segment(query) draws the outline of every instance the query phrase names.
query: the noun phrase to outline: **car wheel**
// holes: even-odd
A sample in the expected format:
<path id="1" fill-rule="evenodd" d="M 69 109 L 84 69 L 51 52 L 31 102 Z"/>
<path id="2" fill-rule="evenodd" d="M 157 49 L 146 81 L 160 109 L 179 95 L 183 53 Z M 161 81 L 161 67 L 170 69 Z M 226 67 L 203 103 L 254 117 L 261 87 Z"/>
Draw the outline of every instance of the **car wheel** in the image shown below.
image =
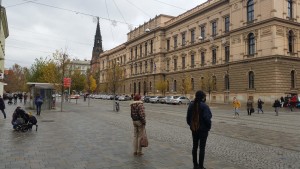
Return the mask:
<path id="1" fill-rule="evenodd" d="M 181 105 L 182 103 L 180 100 L 178 104 Z"/>

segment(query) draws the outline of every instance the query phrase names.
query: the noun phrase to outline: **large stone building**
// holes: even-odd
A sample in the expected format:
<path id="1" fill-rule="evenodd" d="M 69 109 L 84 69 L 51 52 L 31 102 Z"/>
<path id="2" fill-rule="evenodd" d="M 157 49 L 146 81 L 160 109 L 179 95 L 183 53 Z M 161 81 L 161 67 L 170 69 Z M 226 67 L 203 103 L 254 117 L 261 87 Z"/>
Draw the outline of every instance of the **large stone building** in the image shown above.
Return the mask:
<path id="1" fill-rule="evenodd" d="M 8 36 L 9 36 L 9 32 L 7 19 L 6 12 L 5 8 L 1 6 L 1 1 L 0 3 L 0 46 L 1 44 L 0 49 L 0 95 L 4 95 L 3 94 L 4 85 L 7 85 L 3 82 L 4 74 L 4 70 L 5 52 L 5 41 Z"/>
<path id="2" fill-rule="evenodd" d="M 192 90 L 188 93 L 192 96 L 195 91 L 204 88 L 204 82 L 209 78 L 213 80 L 210 90 L 212 102 L 224 103 L 231 101 L 234 96 L 244 102 L 250 97 L 256 100 L 261 97 L 265 102 L 272 102 L 281 96 L 292 93 L 299 93 L 300 79 L 299 73 L 300 69 L 300 0 L 210 0 L 178 16 L 174 17 L 161 14 L 128 33 L 127 42 L 100 54 L 97 58 L 97 66 L 94 70 L 100 71 L 100 83 L 105 84 L 107 78 L 105 73 L 117 63 L 123 68 L 125 80 L 123 86 L 119 86 L 118 93 L 137 93 L 149 95 L 158 95 L 162 93 L 156 89 L 156 82 L 163 80 L 168 84 L 166 95 L 182 95 L 182 85 L 186 79 L 190 78 Z"/>

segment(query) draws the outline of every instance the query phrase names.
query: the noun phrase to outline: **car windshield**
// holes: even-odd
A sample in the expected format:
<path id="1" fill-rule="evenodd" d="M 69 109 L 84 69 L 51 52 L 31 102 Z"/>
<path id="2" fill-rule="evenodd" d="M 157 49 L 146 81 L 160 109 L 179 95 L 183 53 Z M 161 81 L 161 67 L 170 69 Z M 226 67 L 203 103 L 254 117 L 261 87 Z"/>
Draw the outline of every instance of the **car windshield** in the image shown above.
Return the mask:
<path id="1" fill-rule="evenodd" d="M 175 96 L 172 98 L 176 99 L 180 97 L 179 96 Z"/>

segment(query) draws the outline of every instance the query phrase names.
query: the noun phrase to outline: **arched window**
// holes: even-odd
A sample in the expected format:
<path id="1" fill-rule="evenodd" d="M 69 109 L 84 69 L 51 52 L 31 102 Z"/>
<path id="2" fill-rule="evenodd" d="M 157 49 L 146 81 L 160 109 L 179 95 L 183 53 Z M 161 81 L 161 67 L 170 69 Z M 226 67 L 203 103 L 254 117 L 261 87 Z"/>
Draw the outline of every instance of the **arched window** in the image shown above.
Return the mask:
<path id="1" fill-rule="evenodd" d="M 288 34 L 288 49 L 290 53 L 293 53 L 294 49 L 294 34 L 292 30 L 290 30 Z"/>
<path id="2" fill-rule="evenodd" d="M 212 90 L 215 91 L 217 90 L 217 81 L 216 76 L 213 76 L 212 79 Z"/>
<path id="3" fill-rule="evenodd" d="M 168 93 L 170 88 L 169 87 L 169 81 L 167 79 L 167 91 Z"/>
<path id="4" fill-rule="evenodd" d="M 177 90 L 177 82 L 178 81 L 174 80 L 173 89 L 175 93 Z"/>
<path id="5" fill-rule="evenodd" d="M 295 70 L 292 70 L 291 73 L 291 88 L 294 89 L 296 85 L 295 84 Z"/>
<path id="6" fill-rule="evenodd" d="M 145 80 L 143 86 L 144 91 L 144 95 L 146 95 L 147 91 L 146 82 Z"/>
<path id="7" fill-rule="evenodd" d="M 229 75 L 227 75 L 229 74 L 225 75 L 225 89 L 227 90 L 231 89 L 230 88 Z"/>
<path id="8" fill-rule="evenodd" d="M 248 75 L 249 79 L 249 87 L 248 85 L 249 89 L 254 89 L 254 72 L 252 71 L 250 71 Z"/>
<path id="9" fill-rule="evenodd" d="M 152 91 L 152 82 L 149 82 L 149 87 L 151 93 Z"/>
<path id="10" fill-rule="evenodd" d="M 204 77 L 201 77 L 201 90 L 204 90 Z"/>
<path id="11" fill-rule="evenodd" d="M 288 16 L 290 19 L 293 18 L 293 0 L 288 0 Z"/>
<path id="12" fill-rule="evenodd" d="M 250 33 L 248 36 L 248 55 L 254 55 L 255 53 L 255 37 L 253 33 Z"/>
<path id="13" fill-rule="evenodd" d="M 136 83 L 134 81 L 134 91 L 133 89 L 135 95 L 136 93 Z"/>
<path id="14" fill-rule="evenodd" d="M 248 0 L 247 7 L 247 20 L 248 22 L 252 22 L 254 19 L 254 4 L 253 0 Z"/>

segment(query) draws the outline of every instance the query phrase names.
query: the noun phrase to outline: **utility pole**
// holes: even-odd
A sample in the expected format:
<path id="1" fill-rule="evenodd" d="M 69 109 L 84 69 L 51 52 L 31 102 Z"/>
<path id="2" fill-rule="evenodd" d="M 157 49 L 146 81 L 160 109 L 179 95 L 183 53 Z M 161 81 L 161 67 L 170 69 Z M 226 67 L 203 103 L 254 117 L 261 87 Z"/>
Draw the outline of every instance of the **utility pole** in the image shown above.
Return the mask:
<path id="1" fill-rule="evenodd" d="M 64 53 L 63 52 L 63 57 L 61 61 L 62 71 L 62 75 L 61 84 L 62 82 L 61 87 L 61 113 L 63 110 L 63 106 L 64 92 L 64 81 L 65 71 L 66 59 L 67 55 Z"/>

